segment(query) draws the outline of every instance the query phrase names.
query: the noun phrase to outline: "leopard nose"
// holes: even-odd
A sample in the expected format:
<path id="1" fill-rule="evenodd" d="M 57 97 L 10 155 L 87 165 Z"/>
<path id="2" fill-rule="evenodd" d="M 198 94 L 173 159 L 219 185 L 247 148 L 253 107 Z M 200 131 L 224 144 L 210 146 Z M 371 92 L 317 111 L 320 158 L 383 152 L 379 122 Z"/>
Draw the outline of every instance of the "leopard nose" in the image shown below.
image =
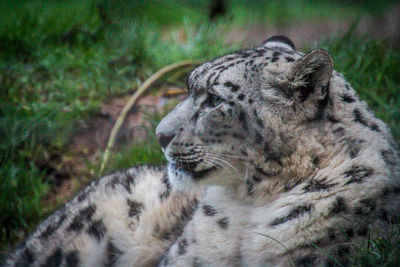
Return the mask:
<path id="1" fill-rule="evenodd" d="M 162 147 L 162 148 L 166 148 L 171 141 L 174 137 L 174 135 L 167 135 L 161 134 L 157 134 L 157 137 L 159 142 Z"/>

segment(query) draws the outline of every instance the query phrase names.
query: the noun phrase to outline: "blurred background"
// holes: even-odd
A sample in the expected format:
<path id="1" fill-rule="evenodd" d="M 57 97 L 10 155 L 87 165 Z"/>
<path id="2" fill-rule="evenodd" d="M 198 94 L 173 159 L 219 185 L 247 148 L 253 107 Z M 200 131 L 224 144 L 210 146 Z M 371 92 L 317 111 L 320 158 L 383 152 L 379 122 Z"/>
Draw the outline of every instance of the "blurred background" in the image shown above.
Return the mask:
<path id="1" fill-rule="evenodd" d="M 305 51 L 318 47 L 326 49 L 332 54 L 336 69 L 343 73 L 360 95 L 391 128 L 398 143 L 400 139 L 400 1 L 348 0 L 322 1 L 278 0 L 253 1 L 237 0 L 179 0 L 151 1 L 105 0 L 31 1 L 1 0 L 0 5 L 0 253 L 0 257 L 28 234 L 37 223 L 74 195 L 81 188 L 99 175 L 99 167 L 110 132 L 120 111 L 129 97 L 146 79 L 163 66 L 185 59 L 203 61 L 236 50 L 257 45 L 273 34 L 284 34 L 293 40 L 298 50 Z M 154 128 L 162 116 L 186 94 L 185 80 L 191 69 L 186 68 L 167 75 L 153 86 L 132 109 L 118 135 L 116 144 L 106 168 L 106 173 L 140 164 L 161 164 L 165 161 L 154 136 Z M 389 255 L 376 257 L 371 260 L 383 263 Z"/>

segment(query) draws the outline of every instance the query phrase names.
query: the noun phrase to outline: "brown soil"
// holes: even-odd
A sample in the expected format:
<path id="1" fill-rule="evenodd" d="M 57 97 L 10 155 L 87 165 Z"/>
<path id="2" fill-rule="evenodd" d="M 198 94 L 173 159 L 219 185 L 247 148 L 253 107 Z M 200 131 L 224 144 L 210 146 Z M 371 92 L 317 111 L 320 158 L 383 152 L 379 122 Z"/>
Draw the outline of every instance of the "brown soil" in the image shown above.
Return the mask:
<path id="1" fill-rule="evenodd" d="M 51 191 L 44 201 L 49 204 L 60 203 L 69 198 L 80 188 L 98 175 L 98 170 L 89 167 L 90 163 L 99 162 L 106 147 L 111 130 L 120 112 L 128 100 L 130 95 L 127 96 L 117 97 L 103 104 L 98 115 L 88 120 L 84 126 L 79 128 L 71 139 L 71 143 L 63 155 L 51 156 L 46 163 L 46 167 L 48 172 L 47 178 L 53 185 Z M 185 97 L 187 92 L 185 88 L 170 86 L 165 86 L 155 95 L 142 96 L 128 114 L 122 126 L 119 131 L 115 142 L 116 146 L 140 141 L 145 139 L 148 136 L 143 128 L 146 125 L 145 114 L 159 113 L 162 114 L 174 102 Z"/>

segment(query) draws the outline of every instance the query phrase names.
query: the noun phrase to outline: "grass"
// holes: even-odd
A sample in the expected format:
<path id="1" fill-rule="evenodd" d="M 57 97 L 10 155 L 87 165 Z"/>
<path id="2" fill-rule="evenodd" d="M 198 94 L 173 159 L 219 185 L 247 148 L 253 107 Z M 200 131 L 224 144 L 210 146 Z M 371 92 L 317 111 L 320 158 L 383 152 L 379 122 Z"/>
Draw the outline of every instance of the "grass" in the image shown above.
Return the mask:
<path id="1" fill-rule="evenodd" d="M 132 93 L 144 79 L 163 66 L 182 59 L 208 59 L 235 50 L 239 46 L 228 46 L 224 41 L 224 28 L 251 23 L 264 23 L 268 25 L 281 25 L 303 20 L 304 16 L 313 21 L 331 19 L 336 20 L 351 16 L 356 18 L 365 13 L 376 14 L 383 12 L 389 1 L 366 1 L 356 6 L 347 2 L 341 5 L 328 1 L 251 1 L 236 0 L 228 9 L 228 15 L 215 24 L 207 22 L 207 6 L 200 0 L 183 1 L 177 0 L 155 1 L 145 4 L 141 1 L 8 1 L 0 2 L 0 178 L 0 252 L 22 239 L 41 220 L 56 206 L 44 206 L 43 201 L 52 188 L 52 184 L 48 177 L 50 169 L 45 163 L 54 155 L 62 155 L 76 132 L 85 126 L 87 121 L 98 115 L 102 103 L 113 97 Z M 317 45 L 330 51 L 335 61 L 335 68 L 344 74 L 349 81 L 382 120 L 389 124 L 398 144 L 400 141 L 400 77 L 397 72 L 400 61 L 400 51 L 392 48 L 384 42 L 355 37 L 350 33 L 342 38 L 331 38 Z M 105 172 L 110 172 L 139 164 L 160 164 L 164 162 L 163 156 L 154 136 L 154 127 L 161 118 L 160 114 L 149 115 L 148 140 L 115 150 Z M 368 247 L 361 247 L 357 263 L 374 262 L 378 267 L 388 260 L 394 264 L 400 261 L 390 250 L 399 251 L 399 233 L 396 227 L 391 238 L 398 244 L 390 247 L 388 242 L 380 239 L 372 240 Z M 91 162 L 87 169 L 98 169 L 99 162 Z"/>
<path id="2" fill-rule="evenodd" d="M 124 148 L 118 148 L 113 152 L 111 156 L 110 161 L 106 166 L 104 173 L 111 173 L 120 170 L 126 169 L 131 167 L 135 165 L 161 165 L 166 163 L 166 161 L 160 146 L 159 145 L 155 135 L 155 129 L 158 124 L 161 120 L 163 116 L 166 112 L 163 112 L 163 114 L 155 113 L 149 114 L 145 114 L 145 118 L 149 124 L 149 125 L 142 126 L 146 132 L 148 136 L 145 140 L 140 142 L 136 142 L 131 145 Z M 94 163 L 94 168 L 98 170 L 100 167 L 99 162 Z M 170 110 L 170 107 L 167 107 L 165 111 Z"/>
<path id="3" fill-rule="evenodd" d="M 44 207 L 42 201 L 49 191 L 49 181 L 45 179 L 50 169 L 42 165 L 54 155 L 62 155 L 74 133 L 85 125 L 85 121 L 99 113 L 102 102 L 113 96 L 128 94 L 134 91 L 141 82 L 159 68 L 176 61 L 186 59 L 204 59 L 226 52 L 229 47 L 223 48 L 222 40 L 215 40 L 215 36 L 219 34 L 213 25 L 193 25 L 186 21 L 180 29 L 164 33 L 161 27 L 153 23 L 126 19 L 117 24 L 103 25 L 95 10 L 96 5 L 86 2 L 73 1 L 68 3 L 60 2 L 50 2 L 45 6 L 27 2 L 15 11 L 7 13 L 6 9 L 0 9 L 4 14 L 0 29 L 0 137 L 0 158 L 2 177 L 0 185 L 0 192 L 8 192 L 0 197 L 0 251 L 17 241 L 54 207 Z M 184 36 L 187 41 L 178 41 L 180 35 Z M 142 151 L 149 148 L 144 145 Z M 145 162 L 148 158 L 143 158 L 141 162 Z"/>
<path id="4" fill-rule="evenodd" d="M 387 123 L 391 129 L 397 143 L 400 144 L 400 86 L 399 66 L 400 62 L 400 50 L 391 48 L 391 45 L 381 40 L 372 40 L 365 37 L 361 38 L 354 37 L 351 32 L 340 38 L 332 38 L 319 43 L 316 47 L 327 49 L 333 56 L 335 68 L 339 72 L 343 73 L 345 77 L 359 94 L 361 99 L 365 100 L 378 117 Z"/>
<path id="5" fill-rule="evenodd" d="M 357 252 L 353 260 L 355 266 L 376 266 L 395 267 L 400 266 L 400 224 L 394 224 L 390 235 L 386 237 L 382 238 L 382 237 L 369 238 L 367 242 L 363 244 L 354 246 Z"/>

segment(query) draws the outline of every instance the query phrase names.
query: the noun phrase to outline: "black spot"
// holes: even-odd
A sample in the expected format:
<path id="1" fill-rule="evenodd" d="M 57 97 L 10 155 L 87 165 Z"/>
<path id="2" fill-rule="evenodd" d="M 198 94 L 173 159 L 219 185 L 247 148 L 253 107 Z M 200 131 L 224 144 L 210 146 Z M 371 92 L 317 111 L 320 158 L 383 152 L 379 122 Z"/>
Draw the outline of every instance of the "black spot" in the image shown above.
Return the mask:
<path id="1" fill-rule="evenodd" d="M 211 83 L 211 78 L 215 76 L 217 73 L 216 72 L 212 73 L 212 74 L 208 76 L 207 80 L 206 84 L 207 82 L 207 87 L 210 87 Z M 214 79 L 214 81 L 216 80 L 218 79 Z"/>
<path id="2" fill-rule="evenodd" d="M 169 256 L 167 255 L 165 255 L 162 259 L 159 265 L 160 266 L 168 266 L 169 262 Z"/>
<path id="3" fill-rule="evenodd" d="M 249 98 L 248 101 L 249 104 L 252 104 L 253 103 L 253 99 L 251 98 Z"/>
<path id="4" fill-rule="evenodd" d="M 391 167 L 396 165 L 396 162 L 394 152 L 389 150 L 382 150 L 381 153 L 381 155 L 386 165 Z"/>
<path id="5" fill-rule="evenodd" d="M 27 248 L 21 253 L 21 255 L 18 259 L 18 260 L 15 265 L 16 266 L 31 266 L 31 264 L 33 264 L 35 258 L 33 252 Z"/>
<path id="6" fill-rule="evenodd" d="M 347 147 L 347 148 L 346 152 L 349 153 L 350 157 L 353 158 L 357 157 L 362 147 L 362 145 L 364 142 L 364 140 L 351 138 L 352 137 L 346 137 L 348 138 L 344 138 L 340 141 L 343 142 Z"/>
<path id="7" fill-rule="evenodd" d="M 356 108 L 353 112 L 353 113 L 355 117 L 355 121 L 359 123 L 365 125 L 363 126 L 368 126 L 367 122 L 366 122 L 362 116 L 360 111 L 357 109 Z"/>
<path id="8" fill-rule="evenodd" d="M 156 225 L 154 234 L 152 235 L 162 240 L 171 240 L 172 238 L 176 238 L 180 236 L 182 233 L 184 228 L 189 220 L 191 219 L 194 212 L 197 208 L 198 206 L 198 202 L 196 198 L 195 200 L 191 201 L 191 204 L 187 207 L 185 207 L 182 209 L 180 217 L 175 224 L 168 228 L 160 232 L 160 227 Z"/>
<path id="9" fill-rule="evenodd" d="M 54 252 L 46 261 L 44 265 L 45 266 L 53 266 L 55 267 L 60 265 L 62 260 L 62 252 L 61 248 L 58 247 Z"/>
<path id="10" fill-rule="evenodd" d="M 347 206 L 343 197 L 338 196 L 330 209 L 330 212 L 333 213 L 338 214 L 338 213 L 347 211 Z"/>
<path id="11" fill-rule="evenodd" d="M 305 204 L 292 208 L 292 210 L 285 216 L 280 218 L 276 218 L 271 224 L 271 226 L 275 226 L 286 222 L 297 218 L 302 216 L 307 213 L 310 213 L 313 209 L 313 205 L 311 204 Z"/>
<path id="12" fill-rule="evenodd" d="M 279 56 L 282 54 L 279 52 L 275 51 L 274 53 L 273 51 L 271 62 L 275 62 L 279 60 Z"/>
<path id="13" fill-rule="evenodd" d="M 171 188 L 171 187 L 168 176 L 169 175 L 165 174 L 164 175 L 161 181 L 162 181 L 162 182 L 167 190 L 170 190 Z M 193 143 L 190 143 L 191 146 L 193 146 Z"/>
<path id="14" fill-rule="evenodd" d="M 259 167 L 255 167 L 255 171 L 263 175 L 264 176 L 269 176 L 269 174 L 263 170 L 263 169 Z"/>
<path id="15" fill-rule="evenodd" d="M 261 119 L 257 117 L 256 119 L 256 123 L 257 123 L 259 127 L 263 128 L 264 127 L 263 123 Z"/>
<path id="16" fill-rule="evenodd" d="M 290 57 L 285 57 L 286 61 L 289 62 L 293 62 L 296 60 L 294 58 Z"/>
<path id="17" fill-rule="evenodd" d="M 104 224 L 101 220 L 97 221 L 92 223 L 92 224 L 87 231 L 87 233 L 95 238 L 99 241 L 103 238 L 107 230 L 106 226 Z"/>
<path id="18" fill-rule="evenodd" d="M 80 217 L 81 216 L 83 220 L 88 221 L 90 221 L 92 217 L 96 210 L 96 206 L 95 205 L 91 205 L 81 211 L 80 213 Z"/>
<path id="19" fill-rule="evenodd" d="M 298 89 L 300 93 L 300 100 L 301 102 L 305 102 L 308 98 L 311 93 L 313 93 L 314 89 L 313 85 L 307 84 L 303 86 L 300 86 Z"/>
<path id="20" fill-rule="evenodd" d="M 86 198 L 87 200 L 87 192 L 83 192 L 79 194 L 77 198 L 78 202 L 83 202 Z"/>
<path id="21" fill-rule="evenodd" d="M 229 223 L 229 219 L 226 217 L 223 218 L 217 221 L 218 224 L 221 228 L 226 230 L 228 227 Z"/>
<path id="22" fill-rule="evenodd" d="M 130 194 L 131 192 L 131 186 L 134 185 L 134 177 L 132 177 L 130 173 L 126 172 L 125 171 L 124 175 L 115 176 L 111 178 L 111 179 L 106 185 L 106 187 L 110 187 L 114 190 L 116 186 L 119 185 L 123 186 Z"/>
<path id="23" fill-rule="evenodd" d="M 343 127 L 339 127 L 333 131 L 333 133 L 339 136 L 343 136 L 345 132 L 345 129 Z"/>
<path id="24" fill-rule="evenodd" d="M 253 175 L 252 177 L 254 182 L 258 183 L 262 181 L 262 178 L 261 177 L 257 175 Z"/>
<path id="25" fill-rule="evenodd" d="M 344 173 L 345 176 L 349 178 L 349 180 L 344 184 L 347 185 L 353 183 L 361 183 L 364 179 L 364 178 L 369 176 L 372 174 L 372 170 L 368 168 L 361 166 L 352 166 L 349 170 Z"/>
<path id="26" fill-rule="evenodd" d="M 364 199 L 360 200 L 360 206 L 356 207 L 355 210 L 355 214 L 360 215 L 368 215 L 375 210 L 376 206 L 376 203 L 374 199 Z"/>
<path id="27" fill-rule="evenodd" d="M 233 132 L 232 137 L 243 140 L 244 138 L 245 140 L 244 136 L 238 133 L 234 133 Z"/>
<path id="28" fill-rule="evenodd" d="M 203 205 L 202 210 L 203 208 L 203 213 L 207 216 L 214 216 L 217 212 L 214 208 L 209 205 Z"/>
<path id="29" fill-rule="evenodd" d="M 72 222 L 69 226 L 67 230 L 68 231 L 80 231 L 83 227 L 85 222 L 86 222 L 90 221 L 92 217 L 96 210 L 96 206 L 92 205 L 91 205 L 78 212 L 80 213 L 76 216 L 75 217 Z"/>
<path id="30" fill-rule="evenodd" d="M 376 201 L 375 199 L 371 199 L 367 198 L 369 199 L 362 199 L 360 202 L 362 205 L 366 207 L 371 211 L 375 210 L 376 206 Z"/>
<path id="31" fill-rule="evenodd" d="M 264 145 L 264 154 L 266 158 L 266 160 L 274 161 L 278 163 L 280 165 L 282 165 L 282 163 L 280 159 L 280 155 L 274 152 L 272 148 L 271 147 L 269 142 L 265 142 Z M 266 175 L 268 175 L 267 173 Z"/>
<path id="32" fill-rule="evenodd" d="M 350 90 L 350 86 L 347 84 L 345 84 L 346 89 L 349 90 Z"/>
<path id="33" fill-rule="evenodd" d="M 232 92 L 237 92 L 240 88 L 240 86 L 229 81 L 228 81 L 223 84 L 228 87 L 229 87 Z"/>
<path id="34" fill-rule="evenodd" d="M 168 198 L 170 195 L 170 190 L 166 190 L 160 194 L 159 197 L 162 202 L 163 200 Z"/>
<path id="35" fill-rule="evenodd" d="M 349 228 L 345 230 L 345 233 L 347 237 L 352 238 L 354 235 L 354 230 L 351 228 Z"/>
<path id="36" fill-rule="evenodd" d="M 299 258 L 295 260 L 295 266 L 298 267 L 307 267 L 314 266 L 314 263 L 316 259 L 316 256 L 314 255 L 308 255 Z"/>
<path id="37" fill-rule="evenodd" d="M 128 216 L 130 217 L 139 216 L 143 207 L 143 204 L 137 202 L 129 199 L 127 199 L 127 204 L 129 208 Z"/>
<path id="38" fill-rule="evenodd" d="M 178 254 L 180 255 L 184 255 L 186 253 L 186 249 L 188 244 L 186 239 L 184 238 L 183 238 L 179 240 L 178 243 Z"/>
<path id="39" fill-rule="evenodd" d="M 316 166 L 318 166 L 320 162 L 320 158 L 318 156 L 314 156 L 312 160 L 313 164 Z"/>
<path id="40" fill-rule="evenodd" d="M 244 100 L 245 96 L 244 94 L 239 94 L 238 98 L 240 101 Z"/>
<path id="41" fill-rule="evenodd" d="M 77 252 L 78 251 L 71 251 L 73 252 L 69 252 L 66 256 L 66 266 L 71 267 L 75 267 L 79 266 L 79 258 Z"/>
<path id="42" fill-rule="evenodd" d="M 124 177 L 122 177 L 120 183 L 127 191 L 127 192 L 131 193 L 132 188 L 134 186 L 135 182 L 135 178 L 131 173 L 127 172 L 126 172 Z"/>
<path id="43" fill-rule="evenodd" d="M 65 220 L 67 216 L 65 215 L 67 214 L 62 214 L 58 219 L 57 221 L 53 221 L 43 232 L 42 231 L 41 238 L 47 238 L 55 232 L 62 224 Z"/>
<path id="44" fill-rule="evenodd" d="M 192 116 L 191 121 L 197 122 L 195 121 L 197 121 L 199 117 L 200 111 L 196 111 L 198 112 L 194 112 L 196 113 Z"/>
<path id="45" fill-rule="evenodd" d="M 201 267 L 202 265 L 202 264 L 199 258 L 198 257 L 194 257 L 193 260 L 193 267 Z"/>
<path id="46" fill-rule="evenodd" d="M 373 123 L 370 125 L 370 129 L 377 132 L 380 132 L 380 130 L 377 124 Z"/>
<path id="47" fill-rule="evenodd" d="M 338 237 L 334 229 L 330 228 L 329 228 L 327 232 L 328 237 L 329 241 L 333 241 L 336 240 L 337 236 Z"/>
<path id="48" fill-rule="evenodd" d="M 286 184 L 285 184 L 284 188 L 284 192 L 287 192 L 291 190 L 299 184 L 300 184 L 300 181 L 290 181 Z"/>
<path id="49" fill-rule="evenodd" d="M 262 135 L 257 131 L 255 133 L 255 140 L 256 144 L 258 144 L 262 143 L 263 139 Z"/>
<path id="50" fill-rule="evenodd" d="M 370 128 L 371 130 L 375 131 L 380 132 L 379 127 L 375 124 L 373 124 L 370 126 L 367 121 L 366 121 L 361 113 L 358 109 L 356 109 L 352 112 L 354 113 L 354 118 L 355 122 L 357 122 L 365 126 Z"/>
<path id="51" fill-rule="evenodd" d="M 119 257 L 124 253 L 119 249 L 109 240 L 107 246 L 106 251 L 107 261 L 106 266 L 110 266 L 109 267 L 115 266 L 116 262 L 117 262 Z"/>
<path id="52" fill-rule="evenodd" d="M 340 121 L 333 116 L 331 114 L 330 116 L 329 114 L 328 119 L 331 123 L 339 123 Z"/>
<path id="53" fill-rule="evenodd" d="M 332 187 L 336 185 L 337 185 L 337 183 L 333 183 L 329 184 L 330 183 L 325 183 L 325 181 L 327 178 L 326 177 L 320 180 L 314 179 L 313 179 L 308 182 L 308 184 L 303 187 L 303 190 L 306 192 L 314 192 L 326 190 L 326 191 L 330 189 Z"/>
<path id="54" fill-rule="evenodd" d="M 72 222 L 69 226 L 67 230 L 68 231 L 79 231 L 83 228 L 83 224 L 81 220 L 81 218 L 79 215 L 75 217 Z"/>
<path id="55" fill-rule="evenodd" d="M 346 102 L 349 103 L 355 102 L 355 101 L 354 97 L 348 94 L 345 94 L 341 96 L 341 99 Z"/>
<path id="56" fill-rule="evenodd" d="M 238 118 L 242 125 L 242 128 L 247 131 L 248 130 L 248 126 L 246 118 L 246 115 L 244 111 L 242 109 L 239 114 L 239 117 Z"/>

